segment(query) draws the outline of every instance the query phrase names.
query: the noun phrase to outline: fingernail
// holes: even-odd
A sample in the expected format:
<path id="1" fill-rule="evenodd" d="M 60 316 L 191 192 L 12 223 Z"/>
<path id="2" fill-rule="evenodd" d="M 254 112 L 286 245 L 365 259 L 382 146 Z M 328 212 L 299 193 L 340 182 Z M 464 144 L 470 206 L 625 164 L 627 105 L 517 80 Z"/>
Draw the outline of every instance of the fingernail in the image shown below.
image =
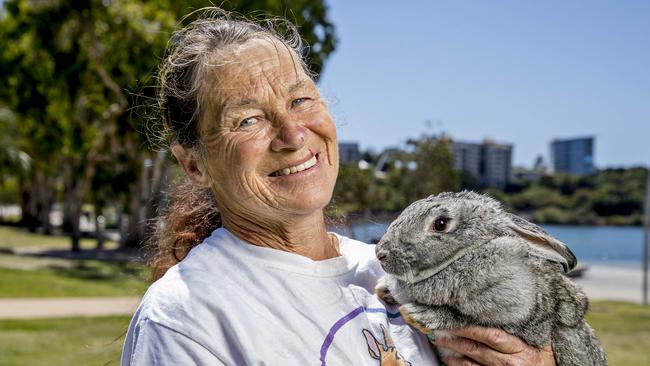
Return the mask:
<path id="1" fill-rule="evenodd" d="M 428 338 L 430 342 L 434 342 L 436 341 L 436 337 L 434 332 L 431 332 L 427 334 L 427 338 Z"/>

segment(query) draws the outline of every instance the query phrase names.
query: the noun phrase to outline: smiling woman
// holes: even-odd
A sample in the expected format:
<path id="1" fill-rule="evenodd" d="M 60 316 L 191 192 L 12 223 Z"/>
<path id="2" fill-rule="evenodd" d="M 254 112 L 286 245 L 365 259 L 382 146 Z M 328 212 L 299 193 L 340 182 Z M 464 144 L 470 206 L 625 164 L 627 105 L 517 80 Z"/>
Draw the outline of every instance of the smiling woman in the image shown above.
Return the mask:
<path id="1" fill-rule="evenodd" d="M 195 159 L 189 158 L 185 148 L 177 144 L 172 150 L 186 170 L 195 173 L 190 177 L 203 186 L 210 186 L 215 194 L 225 227 L 244 239 L 275 248 L 292 235 L 288 231 L 311 229 L 315 225 L 321 229 L 319 237 L 326 237 L 322 210 L 330 200 L 338 169 L 335 125 L 312 79 L 308 77 L 298 55 L 277 39 L 253 39 L 243 44 L 229 47 L 210 59 L 210 64 L 219 64 L 219 72 L 206 77 L 203 93 L 204 109 L 199 126 L 202 148 L 201 169 L 192 170 L 191 164 Z M 331 245 L 313 247 L 311 253 L 302 253 L 313 259 L 323 259 L 335 252 Z M 268 227 L 279 220 L 307 225 L 303 227 L 278 227 L 284 232 L 280 233 Z M 302 250 L 298 243 L 287 243 L 290 247 Z"/>
<path id="2" fill-rule="evenodd" d="M 213 8 L 173 37 L 169 52 L 161 68 L 159 101 L 163 118 L 170 135 L 171 151 L 189 178 L 171 194 L 170 207 L 159 223 L 153 241 L 158 250 L 152 264 L 157 281 L 149 288 L 132 320 L 124 344 L 122 365 L 180 364 L 215 365 L 376 365 L 378 359 L 381 365 L 438 365 L 427 338 L 406 324 L 395 307 L 385 304 L 372 292 L 377 280 L 383 273 L 372 246 L 327 232 L 323 210 L 331 199 L 338 171 L 336 127 L 318 90 L 301 57 L 303 51 L 295 27 L 284 22 L 290 37 L 282 37 L 272 30 Z M 491 333 L 469 333 L 479 341 L 495 336 Z M 522 343 L 507 337 L 498 340 L 510 345 Z"/>

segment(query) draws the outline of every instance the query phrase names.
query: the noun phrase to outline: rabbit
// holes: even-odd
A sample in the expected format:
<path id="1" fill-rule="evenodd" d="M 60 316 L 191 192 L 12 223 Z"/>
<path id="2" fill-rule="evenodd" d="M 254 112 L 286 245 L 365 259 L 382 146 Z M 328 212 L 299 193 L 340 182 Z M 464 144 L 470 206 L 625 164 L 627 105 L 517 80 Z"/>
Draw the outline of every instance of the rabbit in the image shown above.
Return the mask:
<path id="1" fill-rule="evenodd" d="M 606 365 L 605 354 L 594 332 L 584 319 L 588 306 L 588 299 L 581 289 L 564 275 L 577 264 L 576 258 L 566 245 L 551 236 L 538 226 L 505 211 L 499 202 L 489 196 L 467 191 L 457 193 L 443 193 L 414 202 L 394 221 L 376 246 L 376 255 L 387 274 L 378 281 L 375 292 L 386 301 L 401 304 L 400 311 L 407 322 L 425 333 L 434 331 L 435 337 L 450 336 L 445 330 L 473 325 L 500 328 L 522 339 L 531 346 L 542 348 L 551 342 L 557 365 Z"/>

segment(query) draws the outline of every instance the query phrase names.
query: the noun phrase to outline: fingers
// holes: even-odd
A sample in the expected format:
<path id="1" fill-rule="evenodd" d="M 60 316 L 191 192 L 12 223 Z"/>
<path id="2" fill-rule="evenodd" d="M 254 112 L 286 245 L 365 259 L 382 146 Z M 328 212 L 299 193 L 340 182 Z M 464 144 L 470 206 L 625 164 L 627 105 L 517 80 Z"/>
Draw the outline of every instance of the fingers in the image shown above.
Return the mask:
<path id="1" fill-rule="evenodd" d="M 481 365 L 467 358 L 461 358 L 446 356 L 448 357 L 441 357 L 440 360 L 447 366 L 481 366 Z"/>
<path id="2" fill-rule="evenodd" d="M 497 329 L 485 328 L 483 332 L 479 329 L 468 329 L 449 331 L 458 336 L 453 338 L 441 337 L 432 342 L 435 346 L 447 349 L 453 352 L 444 352 L 440 358 L 449 366 L 461 365 L 465 366 L 472 365 L 524 365 L 555 366 L 554 354 L 550 344 L 542 349 L 538 349 L 525 343 L 521 340 L 502 331 L 492 332 Z M 463 336 L 473 337 L 478 340 L 467 338 Z M 454 357 L 454 351 L 459 357 Z M 505 333 L 504 337 L 501 333 Z"/>
<path id="3" fill-rule="evenodd" d="M 469 326 L 465 328 L 450 330 L 451 333 L 459 337 L 466 338 L 488 346 L 493 349 L 502 353 L 513 354 L 522 352 L 527 346 L 521 339 L 502 330 L 494 328 L 489 328 L 474 326 Z"/>
<path id="4" fill-rule="evenodd" d="M 541 350 L 540 349 L 540 354 L 542 361 L 541 365 L 548 366 L 556 366 L 555 357 L 552 347 L 551 343 L 549 341 L 549 344 Z"/>
<path id="5" fill-rule="evenodd" d="M 464 356 L 466 357 L 461 358 L 449 357 L 451 362 L 447 362 L 444 358 L 446 364 L 450 366 L 455 364 L 460 365 L 506 365 L 509 360 L 509 354 L 501 353 L 479 342 L 467 338 L 457 337 L 452 338 L 443 338 L 437 339 L 432 343 L 439 347 L 444 347 Z"/>

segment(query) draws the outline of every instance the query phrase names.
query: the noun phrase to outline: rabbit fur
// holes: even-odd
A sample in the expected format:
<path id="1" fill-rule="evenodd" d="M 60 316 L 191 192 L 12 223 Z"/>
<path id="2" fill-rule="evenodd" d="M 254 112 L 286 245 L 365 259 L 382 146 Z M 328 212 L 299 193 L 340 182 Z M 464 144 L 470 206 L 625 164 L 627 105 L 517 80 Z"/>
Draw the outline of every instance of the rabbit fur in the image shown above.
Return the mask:
<path id="1" fill-rule="evenodd" d="M 591 327 L 583 320 L 589 304 L 587 296 L 563 274 L 576 266 L 576 258 L 566 246 L 539 227 L 503 210 L 499 202 L 485 195 L 466 191 L 458 193 L 444 193 L 417 201 L 406 208 L 391 225 L 376 247 L 376 253 L 387 275 L 379 280 L 376 292 L 387 300 L 403 304 L 400 309 L 405 318 L 436 332 L 437 336 L 447 336 L 444 330 L 474 325 L 500 328 L 522 339 L 531 346 L 542 348 L 551 342 L 557 365 L 606 365 L 605 354 Z"/>

